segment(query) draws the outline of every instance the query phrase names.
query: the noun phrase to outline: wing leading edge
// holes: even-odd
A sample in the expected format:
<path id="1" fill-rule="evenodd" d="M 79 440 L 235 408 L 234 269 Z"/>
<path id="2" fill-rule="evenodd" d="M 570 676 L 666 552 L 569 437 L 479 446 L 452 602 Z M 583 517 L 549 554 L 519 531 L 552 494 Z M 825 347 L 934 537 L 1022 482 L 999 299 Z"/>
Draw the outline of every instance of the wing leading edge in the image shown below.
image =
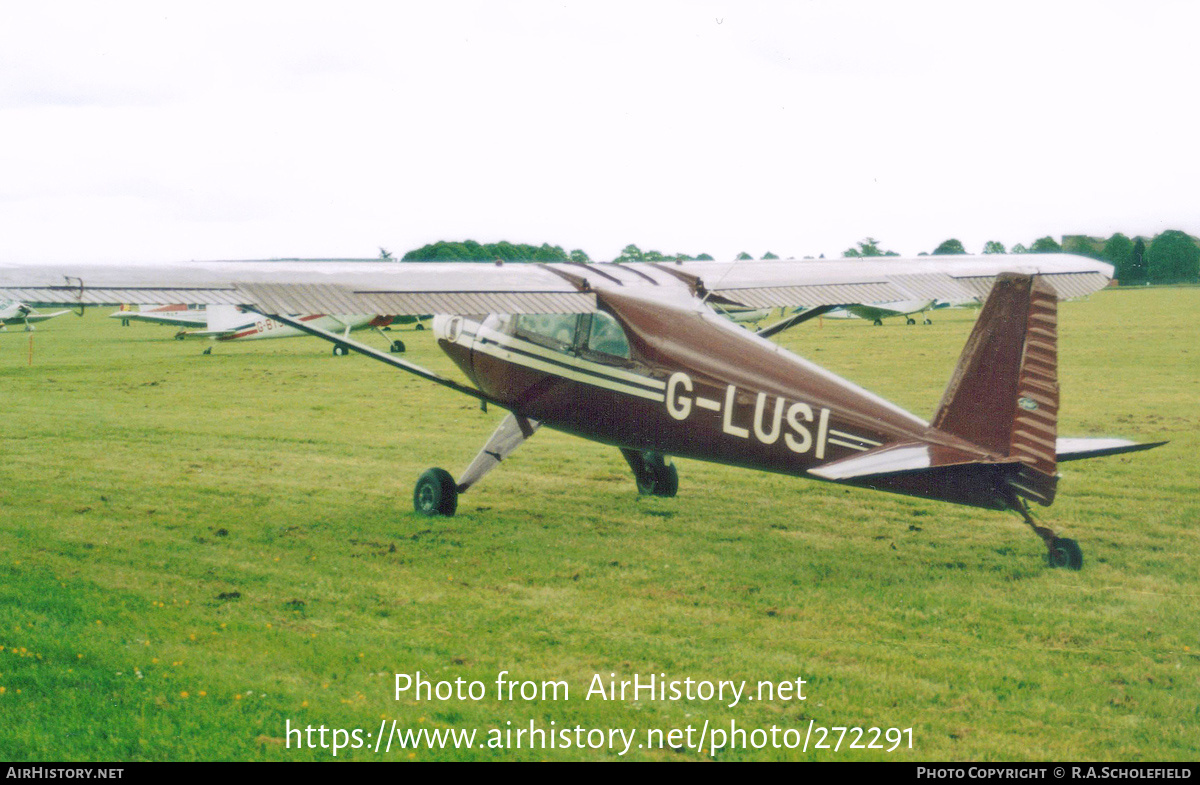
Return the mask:
<path id="1" fill-rule="evenodd" d="M 699 262 L 559 264 L 408 263 L 327 261 L 211 262 L 121 266 L 0 264 L 0 296 L 29 302 L 72 306 L 83 304 L 117 305 L 124 302 L 222 304 L 252 307 L 270 313 L 383 313 L 399 315 L 441 313 L 572 313 L 596 311 L 595 288 L 619 289 L 653 299 L 679 301 L 707 299 L 750 307 L 813 306 L 920 299 L 958 300 L 987 295 L 997 275 L 1004 272 L 1038 273 L 1061 299 L 1089 294 L 1108 284 L 1113 272 L 1111 265 L 1081 257 L 1056 254 L 1011 256 L 888 258 L 884 260 Z"/>

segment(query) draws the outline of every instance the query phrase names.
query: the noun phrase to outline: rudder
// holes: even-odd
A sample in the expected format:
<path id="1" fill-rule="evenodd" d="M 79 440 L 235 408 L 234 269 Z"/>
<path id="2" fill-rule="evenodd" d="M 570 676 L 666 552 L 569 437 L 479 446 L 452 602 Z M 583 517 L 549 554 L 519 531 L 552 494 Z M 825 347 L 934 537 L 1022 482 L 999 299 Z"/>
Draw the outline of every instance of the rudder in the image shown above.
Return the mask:
<path id="1" fill-rule="evenodd" d="M 1014 493 L 1045 505 L 1053 500 L 1056 482 L 1056 442 L 1059 395 L 1057 376 L 1057 297 L 1055 291 L 1037 275 L 1008 273 L 998 276 L 955 369 L 931 424 L 936 428 L 959 437 L 987 450 L 998 458 L 1018 459 L 1022 469 L 1007 481 Z"/>

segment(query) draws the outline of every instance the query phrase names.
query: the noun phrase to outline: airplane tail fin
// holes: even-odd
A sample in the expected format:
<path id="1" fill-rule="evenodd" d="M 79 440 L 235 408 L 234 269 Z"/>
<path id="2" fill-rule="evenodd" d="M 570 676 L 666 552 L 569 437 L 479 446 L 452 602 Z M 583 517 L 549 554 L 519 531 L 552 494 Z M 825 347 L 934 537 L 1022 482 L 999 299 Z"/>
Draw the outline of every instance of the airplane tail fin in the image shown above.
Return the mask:
<path id="1" fill-rule="evenodd" d="M 1007 273 L 998 276 L 964 349 L 931 424 L 934 429 L 967 442 L 956 447 L 937 441 L 885 445 L 809 471 L 816 476 L 914 495 L 1000 509 L 1016 506 L 1018 496 L 1045 505 L 1052 503 L 1056 491 L 1058 393 L 1056 335 L 1057 296 L 1054 290 L 1036 275 Z"/>
<path id="2" fill-rule="evenodd" d="M 1037 275 L 1003 274 L 998 277 L 962 353 L 931 424 L 939 430 L 952 434 L 979 446 L 1000 459 L 1017 459 L 1021 470 L 1009 482 L 1016 494 L 1047 505 L 1054 498 L 1057 460 L 1056 451 L 1059 392 L 1057 377 L 1057 299 L 1055 291 Z"/>
<path id="3" fill-rule="evenodd" d="M 254 322 L 257 317 L 253 314 L 247 314 L 235 305 L 213 304 L 206 307 L 207 319 L 207 332 L 214 333 L 236 330 Z"/>

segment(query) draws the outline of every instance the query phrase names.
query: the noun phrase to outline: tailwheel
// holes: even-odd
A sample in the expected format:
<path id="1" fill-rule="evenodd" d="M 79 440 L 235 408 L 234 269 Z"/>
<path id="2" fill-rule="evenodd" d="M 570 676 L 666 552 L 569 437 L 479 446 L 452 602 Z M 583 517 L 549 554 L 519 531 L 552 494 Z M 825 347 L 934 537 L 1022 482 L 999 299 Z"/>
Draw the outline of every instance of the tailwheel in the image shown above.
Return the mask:
<path id="1" fill-rule="evenodd" d="M 403 353 L 406 351 L 406 347 L 402 340 L 394 340 L 390 342 L 389 351 L 393 353 Z"/>
<path id="2" fill-rule="evenodd" d="M 1075 540 L 1068 538 L 1060 538 L 1051 529 L 1039 525 L 1030 513 L 1027 504 L 1022 500 L 1017 499 L 1014 508 L 1047 546 L 1049 565 L 1054 568 L 1068 568 L 1072 570 L 1080 570 L 1083 565 L 1083 556 L 1081 548 Z"/>
<path id="3" fill-rule="evenodd" d="M 440 515 L 450 517 L 456 513 L 458 492 L 454 479 L 446 470 L 439 468 L 431 468 L 422 473 L 415 486 L 413 499 L 415 512 L 430 516 Z"/>
<path id="4" fill-rule="evenodd" d="M 1060 568 L 1064 567 L 1074 570 L 1081 570 L 1083 563 L 1083 555 L 1081 549 L 1075 540 L 1067 538 L 1059 538 L 1055 537 L 1049 545 L 1049 562 L 1051 567 Z"/>
<path id="5" fill-rule="evenodd" d="M 350 352 L 349 348 L 345 344 L 334 344 L 332 351 L 333 356 L 347 356 Z"/>

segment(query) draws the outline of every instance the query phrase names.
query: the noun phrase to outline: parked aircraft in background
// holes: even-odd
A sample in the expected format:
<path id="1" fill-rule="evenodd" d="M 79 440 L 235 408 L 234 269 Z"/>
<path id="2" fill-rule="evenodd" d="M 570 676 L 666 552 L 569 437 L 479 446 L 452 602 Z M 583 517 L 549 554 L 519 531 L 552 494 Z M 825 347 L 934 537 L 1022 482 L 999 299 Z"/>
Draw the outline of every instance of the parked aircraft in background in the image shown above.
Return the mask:
<path id="1" fill-rule="evenodd" d="M 0 300 L 0 330 L 6 330 L 8 325 L 23 325 L 26 332 L 35 330 L 34 323 L 47 320 L 69 312 L 68 310 L 61 310 L 53 313 L 43 314 L 28 306 L 14 300 Z"/>
<path id="2" fill-rule="evenodd" d="M 222 341 L 251 340 L 305 336 L 303 332 L 231 305 L 200 306 L 180 304 L 170 304 L 164 306 L 140 305 L 137 311 L 121 310 L 109 314 L 110 318 L 121 319 L 123 323 L 138 321 L 182 327 L 174 336 L 178 340 L 189 338 L 207 338 Z M 321 329 L 345 332 L 372 328 L 381 329 L 397 323 L 397 318 L 371 315 L 331 315 L 317 314 L 294 316 L 304 321 L 316 320 Z M 390 351 L 398 353 L 405 351 L 404 341 L 388 337 Z M 398 323 L 417 325 L 417 329 L 425 329 L 418 316 L 407 316 Z M 334 346 L 334 354 L 341 357 L 349 353 L 344 347 Z"/>
<path id="3" fill-rule="evenodd" d="M 176 339 L 197 338 L 208 338 L 220 341 L 243 341 L 304 336 L 306 332 L 276 319 L 229 304 L 213 304 L 206 307 L 206 323 L 203 329 L 185 329 L 176 334 Z M 394 317 L 371 314 L 290 314 L 291 318 L 317 329 L 340 334 L 346 339 L 352 331 L 367 329 L 378 329 L 391 324 Z M 402 340 L 388 338 L 390 351 L 398 353 L 406 350 Z M 350 353 L 345 343 L 335 342 L 332 351 L 335 356 L 344 356 Z"/>
<path id="4" fill-rule="evenodd" d="M 937 307 L 937 300 L 907 300 L 882 303 L 866 304 L 850 304 L 826 314 L 829 318 L 861 318 L 872 322 L 876 326 L 881 326 L 884 319 L 898 316 L 905 317 L 906 323 L 910 325 L 916 324 L 916 317 L 922 317 L 925 325 L 933 324 L 926 314 Z"/>
<path id="5" fill-rule="evenodd" d="M 139 305 L 136 310 L 122 310 L 109 314 L 110 318 L 121 319 L 123 324 L 135 321 L 183 327 L 204 328 L 207 323 L 207 312 L 204 306 L 190 306 L 186 304 L 169 304 L 160 306 L 152 305 Z"/>
<path id="6" fill-rule="evenodd" d="M 417 480 L 412 501 L 420 513 L 453 515 L 459 497 L 544 425 L 619 448 L 641 493 L 674 497 L 680 480 L 671 455 L 1016 513 L 1044 540 L 1052 566 L 1082 567 L 1080 546 L 1034 521 L 1028 503 L 1051 504 L 1057 491 L 1057 463 L 1156 447 L 1118 439 L 1058 439 L 1057 300 L 1097 291 L 1111 280 L 1112 266 L 1079 256 L 1026 254 L 1019 256 L 929 257 L 846 262 L 747 261 L 602 264 L 353 263 L 349 264 L 196 263 L 171 266 L 53 268 L 0 263 L 0 296 L 73 305 L 156 298 L 241 306 L 271 320 L 342 346 L 510 412 L 459 478 L 442 469 L 429 469 Z M 962 300 L 977 296 L 988 298 L 933 418 L 928 422 L 880 398 L 717 314 L 709 304 L 750 308 L 808 307 L 794 322 L 849 304 L 921 299 Z M 292 314 L 330 312 L 433 314 L 437 342 L 471 382 L 466 385 L 351 339 Z"/>

